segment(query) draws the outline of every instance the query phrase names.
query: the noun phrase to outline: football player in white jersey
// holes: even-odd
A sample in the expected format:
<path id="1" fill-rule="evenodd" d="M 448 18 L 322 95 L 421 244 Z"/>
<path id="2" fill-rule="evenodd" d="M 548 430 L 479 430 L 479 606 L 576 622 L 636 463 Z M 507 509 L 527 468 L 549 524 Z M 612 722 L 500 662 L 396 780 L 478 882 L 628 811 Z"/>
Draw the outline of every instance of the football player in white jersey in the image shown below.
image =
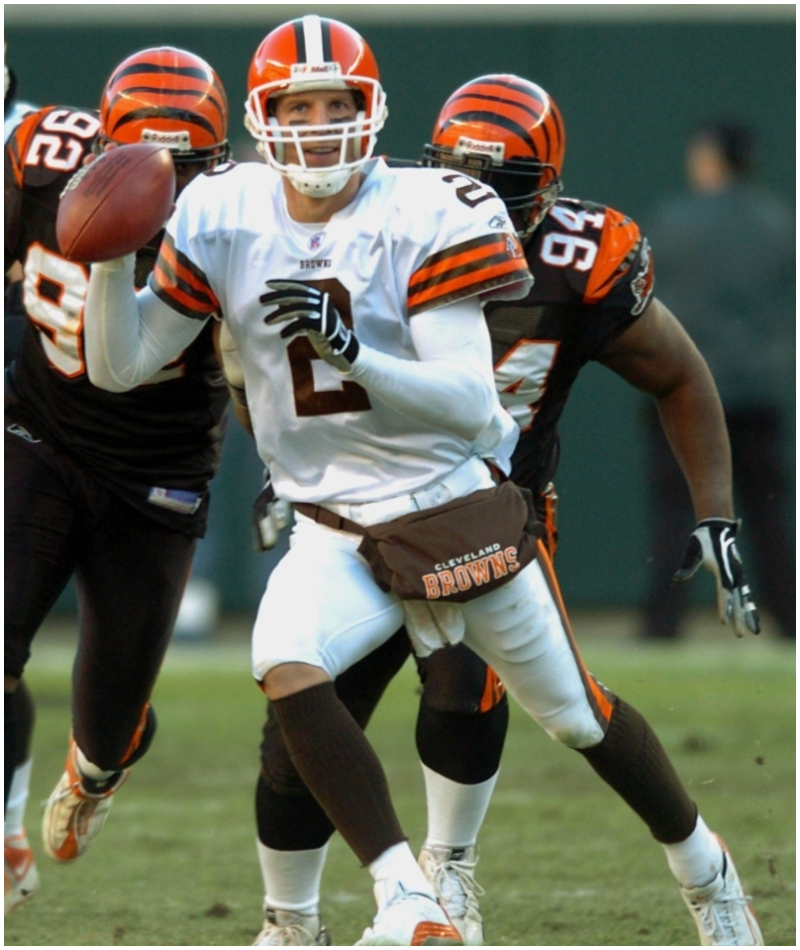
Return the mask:
<path id="1" fill-rule="evenodd" d="M 540 87 L 520 77 L 506 74 L 480 77 L 454 91 L 441 110 L 425 159 L 432 165 L 468 172 L 497 188 L 518 228 L 535 282 L 525 301 L 495 302 L 484 308 L 493 342 L 498 389 L 523 430 L 513 458 L 513 478 L 533 491 L 541 523 L 554 529 L 552 483 L 558 452 L 557 424 L 576 376 L 589 359 L 608 360 L 618 374 L 655 396 L 668 428 L 676 429 L 676 455 L 684 464 L 704 530 L 723 532 L 734 526 L 727 436 L 715 388 L 704 362 L 678 323 L 653 296 L 652 255 L 636 224 L 613 209 L 558 196 L 566 137 L 555 101 Z M 502 705 L 476 712 L 487 667 L 461 645 L 417 660 L 424 685 L 416 734 L 428 797 L 428 834 L 419 861 L 467 946 L 485 943 L 474 871 L 477 855 L 475 844 L 493 783 L 475 777 L 475 771 L 500 758 L 491 730 Z M 604 780 L 627 801 L 665 848 L 704 945 L 746 945 L 763 942 L 750 900 L 746 897 L 729 852 L 706 827 L 645 720 L 621 698 L 614 695 L 612 723 L 599 745 L 580 750 Z M 326 933 L 319 920 L 321 864 L 332 826 L 303 786 L 285 751 L 272 713 L 264 729 L 261 773 L 256 797 L 260 855 L 268 900 L 260 945 L 321 944 Z M 338 694 L 361 723 L 366 721 L 402 657 L 402 632 L 336 680 Z M 731 622 L 737 635 L 759 632 L 758 617 L 739 565 L 729 593 L 734 609 L 729 613 L 722 585 L 728 569 L 722 548 L 717 549 L 722 621 Z M 555 347 L 543 384 L 526 386 L 519 360 L 509 380 L 508 359 L 536 345 Z M 565 254 L 553 254 L 555 246 L 565 247 L 584 216 L 596 224 L 596 233 L 581 222 L 582 242 L 593 265 L 565 266 Z M 233 352 L 225 372 L 241 387 Z M 270 493 L 260 495 L 262 514 Z M 270 526 L 275 538 L 280 519 Z"/>
<path id="2" fill-rule="evenodd" d="M 274 705 L 286 742 L 307 783 L 375 880 L 379 909 L 369 941 L 462 943 L 412 855 L 394 813 L 382 769 L 358 725 L 335 696 L 332 679 L 392 636 L 404 620 L 399 597 L 381 590 L 357 550 L 361 537 L 333 526 L 378 523 L 495 485 L 482 456 L 515 432 L 494 391 L 490 344 L 480 302 L 497 292 L 509 297 L 526 293 L 531 276 L 500 199 L 464 176 L 414 170 L 395 172 L 370 156 L 385 115 L 385 99 L 373 57 L 358 33 L 333 21 L 309 16 L 272 32 L 256 55 L 250 77 L 249 122 L 261 141 L 268 165 L 237 165 L 204 179 L 179 199 L 151 286 L 135 297 L 128 259 L 94 266 L 86 314 L 92 380 L 115 392 L 131 388 L 185 347 L 213 314 L 222 314 L 242 357 L 250 413 L 259 450 L 281 496 L 300 506 L 291 549 L 273 573 L 257 618 L 253 641 L 254 672 Z M 529 702 L 543 716 L 570 705 L 569 727 L 582 735 L 598 729 L 577 675 L 565 689 Z M 534 564 L 501 598 L 500 612 L 532 610 L 544 584 Z M 472 601 L 466 636 L 493 638 L 495 622 L 481 616 L 497 598 L 493 594 Z"/>
<path id="3" fill-rule="evenodd" d="M 257 52 L 249 77 L 248 120 L 270 166 L 238 165 L 196 181 L 181 195 L 149 287 L 135 295 L 129 258 L 93 266 L 86 306 L 87 360 L 92 381 L 115 392 L 141 384 L 192 341 L 212 315 L 223 316 L 242 359 L 246 392 L 258 448 L 280 496 L 296 504 L 297 518 L 290 550 L 272 574 L 255 623 L 252 670 L 271 702 L 294 766 L 373 878 L 379 910 L 361 944 L 458 945 L 462 942 L 409 849 L 392 807 L 383 771 L 361 729 L 335 694 L 334 678 L 387 641 L 404 621 L 403 602 L 378 584 L 358 550 L 364 528 L 472 495 L 495 484 L 484 456 L 505 457 L 515 434 L 494 390 L 490 346 L 480 301 L 525 296 L 531 277 L 504 207 L 492 191 L 456 171 L 393 169 L 369 157 L 386 111 L 374 58 L 358 33 L 335 21 L 308 16 L 273 30 Z M 506 585 L 456 606 L 454 620 L 467 644 L 498 672 L 513 696 L 552 736 L 577 749 L 600 745 L 613 714 L 610 694 L 586 671 L 571 643 L 544 547 L 540 559 L 526 564 Z"/>

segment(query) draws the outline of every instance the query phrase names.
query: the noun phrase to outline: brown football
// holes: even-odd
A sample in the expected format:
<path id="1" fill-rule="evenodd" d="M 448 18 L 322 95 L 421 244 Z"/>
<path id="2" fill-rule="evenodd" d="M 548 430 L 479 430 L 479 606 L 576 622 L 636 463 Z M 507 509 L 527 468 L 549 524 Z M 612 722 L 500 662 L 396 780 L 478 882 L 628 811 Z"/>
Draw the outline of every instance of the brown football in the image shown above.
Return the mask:
<path id="1" fill-rule="evenodd" d="M 61 252 L 67 259 L 85 263 L 109 260 L 136 251 L 154 237 L 167 221 L 173 207 L 175 192 L 175 171 L 169 149 L 153 144 L 137 144 L 111 149 L 77 172 L 66 186 L 59 203 L 56 226 L 57 239 Z"/>

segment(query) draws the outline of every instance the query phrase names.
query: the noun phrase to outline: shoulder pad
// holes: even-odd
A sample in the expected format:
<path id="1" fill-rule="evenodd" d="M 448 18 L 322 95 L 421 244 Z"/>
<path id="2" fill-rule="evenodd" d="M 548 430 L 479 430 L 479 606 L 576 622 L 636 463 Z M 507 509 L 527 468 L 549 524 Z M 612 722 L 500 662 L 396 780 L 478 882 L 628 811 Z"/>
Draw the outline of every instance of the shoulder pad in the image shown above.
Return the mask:
<path id="1" fill-rule="evenodd" d="M 586 303 L 592 303 L 603 298 L 624 274 L 629 271 L 642 247 L 642 237 L 638 226 L 632 219 L 612 209 L 606 207 L 598 254 L 587 284 L 584 298 Z"/>

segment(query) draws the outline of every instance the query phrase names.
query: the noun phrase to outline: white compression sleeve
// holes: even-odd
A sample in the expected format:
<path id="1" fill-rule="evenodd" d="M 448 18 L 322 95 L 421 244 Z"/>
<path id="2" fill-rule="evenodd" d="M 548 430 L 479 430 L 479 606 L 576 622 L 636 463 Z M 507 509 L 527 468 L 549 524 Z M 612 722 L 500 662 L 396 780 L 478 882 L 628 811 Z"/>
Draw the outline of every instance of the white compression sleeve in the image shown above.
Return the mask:
<path id="1" fill-rule="evenodd" d="M 94 386 L 114 392 L 125 392 L 145 382 L 166 364 L 175 359 L 201 332 L 205 322 L 185 317 L 170 308 L 147 288 L 136 293 L 133 282 L 135 255 L 128 256 L 92 266 L 85 308 L 84 332 L 88 375 Z"/>
<path id="2" fill-rule="evenodd" d="M 492 375 L 491 349 L 487 326 L 477 297 L 411 317 L 411 334 L 420 361 L 398 359 L 361 344 L 358 357 L 347 378 L 355 380 L 384 404 L 410 419 L 446 430 L 463 439 L 474 441 L 492 421 L 497 403 Z"/>

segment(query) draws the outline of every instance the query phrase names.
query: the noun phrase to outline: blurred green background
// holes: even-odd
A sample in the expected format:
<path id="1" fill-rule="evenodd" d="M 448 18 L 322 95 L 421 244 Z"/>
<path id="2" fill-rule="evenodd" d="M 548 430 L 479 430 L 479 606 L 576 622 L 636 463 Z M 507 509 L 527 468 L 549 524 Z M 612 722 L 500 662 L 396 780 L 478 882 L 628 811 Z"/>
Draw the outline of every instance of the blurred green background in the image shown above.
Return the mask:
<path id="1" fill-rule="evenodd" d="M 633 216 L 645 228 L 654 204 L 683 188 L 683 148 L 687 130 L 700 119 L 735 118 L 752 122 L 762 141 L 761 179 L 792 203 L 795 187 L 795 5 L 396 5 L 74 5 L 5 4 L 7 59 L 18 75 L 20 99 L 94 107 L 105 80 L 116 63 L 139 48 L 165 44 L 184 47 L 209 59 L 227 87 L 231 108 L 231 138 L 240 159 L 253 157 L 242 121 L 248 63 L 261 38 L 274 26 L 297 15 L 315 12 L 345 20 L 363 33 L 378 59 L 391 113 L 378 150 L 399 157 L 417 158 L 443 100 L 458 85 L 484 72 L 517 72 L 542 84 L 558 101 L 567 127 L 566 194 L 609 204 Z M 560 500 L 559 574 L 567 602 L 579 606 L 635 605 L 643 594 L 647 559 L 640 415 L 644 399 L 604 369 L 592 365 L 580 378 L 561 426 L 563 453 L 557 483 Z M 255 557 L 250 548 L 249 507 L 259 486 L 260 464 L 243 434 L 231 431 L 222 470 L 213 486 L 211 539 L 200 547 L 197 571 L 218 581 L 224 610 L 252 611 L 274 557 Z M 696 583 L 695 598 L 711 597 L 711 577 Z M 793 392 L 786 394 L 787 406 L 795 407 Z"/>

